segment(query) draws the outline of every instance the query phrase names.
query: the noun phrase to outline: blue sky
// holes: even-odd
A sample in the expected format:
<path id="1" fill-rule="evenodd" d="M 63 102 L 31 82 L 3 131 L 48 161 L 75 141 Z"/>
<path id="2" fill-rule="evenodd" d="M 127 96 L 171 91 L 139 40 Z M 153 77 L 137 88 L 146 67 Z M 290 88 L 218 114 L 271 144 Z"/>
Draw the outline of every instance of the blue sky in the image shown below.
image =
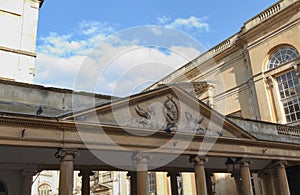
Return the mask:
<path id="1" fill-rule="evenodd" d="M 278 1 L 271 0 L 237 1 L 238 0 L 214 1 L 187 0 L 183 1 L 157 0 L 146 1 L 136 0 L 112 0 L 108 1 L 94 0 L 79 1 L 63 0 L 45 0 L 40 12 L 38 30 L 36 71 L 35 82 L 44 85 L 116 95 L 124 96 L 134 93 L 182 65 L 193 58 L 239 31 L 244 22 Z M 166 29 L 173 29 L 183 34 L 168 38 L 163 36 L 153 39 L 145 36 L 145 31 L 140 27 L 149 27 L 149 25 L 155 25 L 162 28 L 167 36 L 171 33 Z M 97 60 L 92 62 L 86 59 L 96 46 L 101 51 L 105 50 Z M 82 82 L 94 76 L 93 83 Z M 105 73 L 101 70 L 106 66 Z M 148 45 L 145 47 L 145 38 Z M 195 40 L 198 44 L 192 44 Z M 202 48 L 197 48 L 200 44 Z M 164 42 L 160 45 L 159 41 Z"/>

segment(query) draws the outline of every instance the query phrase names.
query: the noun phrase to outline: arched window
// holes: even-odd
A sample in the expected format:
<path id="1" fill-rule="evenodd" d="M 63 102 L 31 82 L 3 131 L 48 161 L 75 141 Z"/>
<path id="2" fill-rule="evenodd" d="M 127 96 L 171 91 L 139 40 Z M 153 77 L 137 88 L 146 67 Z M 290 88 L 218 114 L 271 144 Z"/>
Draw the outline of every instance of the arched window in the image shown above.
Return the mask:
<path id="1" fill-rule="evenodd" d="M 280 69 L 279 66 L 283 66 L 288 63 L 299 57 L 298 51 L 294 48 L 290 46 L 283 46 L 275 51 L 271 54 L 267 63 L 267 70 L 271 70 L 274 69 L 274 74 L 272 77 L 277 88 L 276 93 L 278 93 L 278 97 L 281 109 L 285 118 L 285 123 L 290 123 L 300 121 L 300 92 L 299 79 L 298 75 L 296 71 L 293 67 L 289 66 L 284 67 Z M 278 67 L 279 69 L 275 69 Z"/>
<path id="2" fill-rule="evenodd" d="M 299 55 L 296 49 L 290 46 L 284 46 L 286 47 L 282 47 L 275 51 L 270 57 L 268 61 L 267 70 L 269 70 L 277 67 L 298 57 Z"/>
<path id="3" fill-rule="evenodd" d="M 39 186 L 38 189 L 38 195 L 51 195 L 52 190 L 50 185 L 46 184 L 43 184 Z"/>

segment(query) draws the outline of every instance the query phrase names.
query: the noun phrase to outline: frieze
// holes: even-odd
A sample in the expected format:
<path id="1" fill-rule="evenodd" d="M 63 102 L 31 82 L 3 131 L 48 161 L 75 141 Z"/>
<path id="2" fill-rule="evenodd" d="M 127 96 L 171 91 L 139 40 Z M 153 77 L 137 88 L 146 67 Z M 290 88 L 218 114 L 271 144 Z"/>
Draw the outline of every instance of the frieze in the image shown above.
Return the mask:
<path id="1" fill-rule="evenodd" d="M 134 109 L 138 117 L 133 117 L 127 121 L 126 126 L 145 128 L 152 129 L 160 129 L 165 131 L 168 133 L 180 131 L 178 132 L 186 132 L 200 134 L 218 135 L 218 136 L 222 135 L 221 132 L 214 132 L 209 129 L 205 127 L 204 116 L 200 112 L 196 114 L 192 114 L 193 112 L 188 109 L 181 108 L 181 111 L 178 105 L 174 99 L 170 96 L 166 96 L 166 100 L 161 103 L 152 104 L 147 107 L 141 104 L 137 104 Z M 180 113 L 183 112 L 183 114 Z"/>

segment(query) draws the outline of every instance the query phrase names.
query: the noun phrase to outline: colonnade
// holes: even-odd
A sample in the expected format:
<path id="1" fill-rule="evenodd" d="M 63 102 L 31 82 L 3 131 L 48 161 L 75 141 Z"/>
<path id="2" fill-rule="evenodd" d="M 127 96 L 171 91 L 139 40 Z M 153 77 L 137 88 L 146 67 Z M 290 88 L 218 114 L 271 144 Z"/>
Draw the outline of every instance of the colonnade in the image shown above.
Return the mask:
<path id="1" fill-rule="evenodd" d="M 129 171 L 128 175 L 130 178 L 131 195 L 147 195 L 149 191 L 147 183 L 148 177 L 148 163 L 149 155 L 141 153 L 138 153 L 132 157 L 136 170 L 137 171 Z M 68 195 L 72 195 L 73 183 L 73 160 L 79 153 L 75 150 L 70 150 L 62 149 L 55 155 L 61 159 L 60 166 L 59 194 Z M 275 182 L 269 182 L 275 179 L 271 174 L 268 182 L 265 178 L 260 174 L 262 187 L 264 192 L 263 194 L 271 194 L 290 195 L 287 177 L 285 169 L 286 163 L 285 161 L 276 161 L 274 164 L 276 170 L 278 189 L 276 189 Z M 212 182 L 207 181 L 207 175 L 205 172 L 205 165 L 209 159 L 204 156 L 191 156 L 189 160 L 193 164 L 194 168 L 197 195 L 207 195 L 211 193 L 210 187 L 206 187 Z M 238 163 L 239 165 L 239 173 L 236 174 L 236 181 L 237 191 L 238 195 L 253 195 L 253 190 L 251 182 L 250 161 L 246 159 L 240 159 Z M 87 170 L 83 170 L 79 173 L 82 177 L 82 194 L 86 195 L 90 193 L 90 185 L 89 187 L 91 171 Z M 178 195 L 177 177 L 179 173 L 175 172 L 169 172 L 168 175 L 170 179 L 172 195 Z M 279 192 L 280 193 L 272 192 L 272 190 Z M 266 185 L 269 183 L 269 186 Z"/>

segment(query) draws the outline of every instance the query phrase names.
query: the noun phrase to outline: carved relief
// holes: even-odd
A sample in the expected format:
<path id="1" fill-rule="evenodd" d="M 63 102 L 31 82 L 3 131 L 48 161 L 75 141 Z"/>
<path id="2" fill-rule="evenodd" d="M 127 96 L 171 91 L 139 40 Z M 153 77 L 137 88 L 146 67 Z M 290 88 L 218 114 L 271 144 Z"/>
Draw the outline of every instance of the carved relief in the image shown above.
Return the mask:
<path id="1" fill-rule="evenodd" d="M 179 112 L 177 104 L 176 104 L 172 98 L 172 97 L 167 96 L 168 99 L 164 102 L 164 114 L 167 122 L 169 126 L 174 126 L 175 128 L 177 121 L 178 123 L 179 116 Z"/>
<path id="2" fill-rule="evenodd" d="M 185 111 L 183 116 L 184 118 L 180 120 L 182 124 L 177 124 L 180 118 L 180 114 L 179 109 L 176 103 L 172 97 L 167 96 L 167 99 L 162 103 L 156 103 L 152 104 L 146 108 L 141 105 L 137 105 L 134 109 L 136 113 L 139 117 L 132 118 L 128 121 L 128 125 L 136 127 L 148 128 L 153 129 L 161 129 L 169 133 L 177 131 L 184 132 L 191 132 L 201 134 L 209 133 L 210 132 L 207 128 L 202 125 L 204 118 L 202 114 L 193 115 L 190 111 Z"/>
<path id="3" fill-rule="evenodd" d="M 136 113 L 141 117 L 137 118 L 134 118 L 129 120 L 129 124 L 135 127 L 150 128 L 162 128 L 162 127 L 165 122 L 166 121 L 162 120 L 161 116 L 159 116 L 159 109 L 158 105 L 154 104 L 155 105 L 151 105 L 146 109 L 145 109 L 139 105 L 135 108 Z"/>
<path id="4" fill-rule="evenodd" d="M 203 115 L 199 114 L 199 116 L 197 117 L 193 117 L 191 113 L 189 111 L 185 111 L 185 115 L 187 120 L 186 129 L 190 131 L 196 131 L 201 134 L 205 134 L 207 129 L 201 125 L 201 124 L 203 120 Z"/>

